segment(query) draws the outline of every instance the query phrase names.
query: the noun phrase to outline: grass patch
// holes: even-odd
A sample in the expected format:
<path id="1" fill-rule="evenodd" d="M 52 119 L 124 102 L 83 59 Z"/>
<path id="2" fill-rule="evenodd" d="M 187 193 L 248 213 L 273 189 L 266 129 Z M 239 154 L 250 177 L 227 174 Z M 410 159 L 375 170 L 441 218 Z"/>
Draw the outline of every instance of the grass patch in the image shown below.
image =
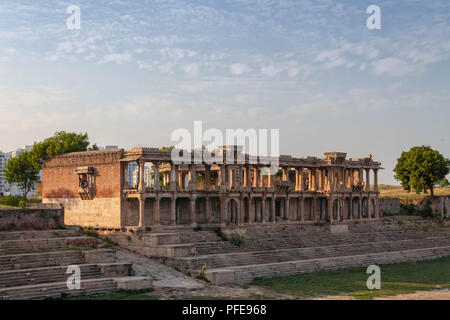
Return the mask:
<path id="1" fill-rule="evenodd" d="M 329 295 L 347 295 L 352 296 L 358 299 L 371 299 L 375 297 L 380 297 L 411 293 L 418 291 L 433 290 L 441 288 L 450 288 L 450 256 L 434 260 L 411 263 L 405 263 L 386 265 L 381 265 L 381 290 L 368 290 L 366 286 L 367 279 L 370 275 L 366 273 L 366 268 L 356 268 L 347 270 L 320 272 L 315 273 L 282 277 L 277 277 L 269 279 L 255 279 L 251 285 L 257 285 L 280 294 L 287 294 L 299 298 L 317 297 Z"/>

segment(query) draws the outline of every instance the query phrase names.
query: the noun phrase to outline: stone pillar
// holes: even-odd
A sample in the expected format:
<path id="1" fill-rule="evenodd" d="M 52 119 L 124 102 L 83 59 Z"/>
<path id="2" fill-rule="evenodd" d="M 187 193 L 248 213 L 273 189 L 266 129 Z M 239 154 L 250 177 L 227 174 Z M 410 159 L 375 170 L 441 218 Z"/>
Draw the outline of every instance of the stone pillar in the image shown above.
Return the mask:
<path id="1" fill-rule="evenodd" d="M 138 191 L 142 193 L 143 192 L 145 192 L 145 186 L 144 175 L 144 171 L 145 161 L 142 159 L 140 159 L 139 162 L 139 182 Z"/>
<path id="2" fill-rule="evenodd" d="M 360 196 L 358 205 L 359 209 L 359 220 L 362 220 L 363 218 L 363 214 L 362 209 L 363 211 L 362 203 L 362 199 Z"/>
<path id="3" fill-rule="evenodd" d="M 289 179 L 289 167 L 283 167 L 282 170 L 282 180 L 284 181 L 288 181 Z"/>
<path id="4" fill-rule="evenodd" d="M 206 223 L 210 223 L 211 219 L 211 201 L 210 197 L 206 197 L 205 200 L 205 211 Z"/>
<path id="5" fill-rule="evenodd" d="M 172 196 L 171 200 L 170 211 L 170 223 L 171 225 L 175 225 L 177 224 L 176 217 L 176 196 Z"/>
<path id="6" fill-rule="evenodd" d="M 312 170 L 311 168 L 310 175 L 311 179 L 310 184 L 310 188 L 311 186 L 310 190 L 315 191 L 316 189 L 316 170 L 314 167 Z"/>
<path id="7" fill-rule="evenodd" d="M 226 166 L 225 164 L 221 164 L 220 167 L 220 188 L 221 190 L 225 190 L 226 188 Z"/>
<path id="8" fill-rule="evenodd" d="M 264 180 L 263 169 L 262 171 L 260 167 L 259 171 L 260 173 L 259 177 L 260 175 L 259 180 L 259 187 L 263 188 L 264 186 Z"/>
<path id="9" fill-rule="evenodd" d="M 220 199 L 220 223 L 223 227 L 225 225 L 226 209 L 227 209 L 226 202 L 226 198 L 223 196 L 222 196 L 218 199 Z"/>
<path id="10" fill-rule="evenodd" d="M 302 193 L 305 189 L 305 180 L 303 167 L 300 167 L 299 170 L 299 191 L 302 191 Z"/>
<path id="11" fill-rule="evenodd" d="M 328 188 L 330 192 L 333 192 L 334 190 L 334 180 L 333 182 L 334 178 L 333 180 L 334 173 L 332 169 L 330 167 L 328 170 L 328 186 L 329 186 Z"/>
<path id="12" fill-rule="evenodd" d="M 377 196 L 375 199 L 375 218 L 378 218 L 376 219 L 380 218 L 379 205 L 379 199 Z M 444 200 L 444 198 L 441 199 Z"/>
<path id="13" fill-rule="evenodd" d="M 138 225 L 139 227 L 143 227 L 144 226 L 144 222 L 145 204 L 145 197 L 141 194 L 140 194 L 138 199 L 139 203 L 139 218 Z"/>
<path id="14" fill-rule="evenodd" d="M 374 169 L 373 172 L 374 170 L 374 191 L 377 192 L 378 192 L 378 169 Z"/>
<path id="15" fill-rule="evenodd" d="M 260 171 L 258 167 L 256 165 L 254 168 L 254 174 L 253 187 L 255 187 L 255 188 L 260 186 L 259 179 L 260 181 L 260 174 L 259 170 Z"/>
<path id="16" fill-rule="evenodd" d="M 154 213 L 154 224 L 155 226 L 159 226 L 160 224 L 160 196 L 156 196 L 154 200 L 153 215 Z"/>
<path id="17" fill-rule="evenodd" d="M 190 222 L 192 226 L 195 226 L 197 222 L 196 211 L 196 199 L 195 197 L 191 197 L 190 200 Z"/>
<path id="18" fill-rule="evenodd" d="M 334 199 L 330 198 L 328 200 L 328 216 L 330 224 L 334 223 L 333 222 L 333 205 Z"/>
<path id="19" fill-rule="evenodd" d="M 272 223 L 276 223 L 276 212 L 275 207 L 276 199 L 275 195 L 273 195 L 271 205 L 271 210 L 270 214 L 271 218 L 270 218 Z"/>
<path id="20" fill-rule="evenodd" d="M 261 218 L 261 222 L 264 223 L 265 223 L 265 219 L 266 203 L 266 196 L 264 195 L 262 199 Z"/>
<path id="21" fill-rule="evenodd" d="M 352 220 L 353 220 L 353 198 L 350 197 L 350 202 L 349 206 L 350 206 L 348 211 L 349 213 L 349 218 L 347 219 Z M 352 173 L 352 169 L 350 172 Z"/>
<path id="22" fill-rule="evenodd" d="M 159 166 L 160 162 L 158 161 L 156 161 L 152 164 L 154 164 L 154 176 L 155 174 L 154 181 L 154 187 L 157 192 L 160 188 L 160 181 Z"/>
<path id="23" fill-rule="evenodd" d="M 287 196 L 285 202 L 285 218 L 288 223 L 290 220 L 290 200 L 289 196 Z"/>
<path id="24" fill-rule="evenodd" d="M 176 177 L 177 175 L 176 170 L 176 166 L 173 162 L 169 165 L 171 165 L 170 180 L 170 191 L 175 191 L 177 189 L 176 186 Z"/>
<path id="25" fill-rule="evenodd" d="M 210 191 L 211 187 L 211 166 L 207 164 L 205 164 L 205 168 L 204 183 L 204 190 L 206 191 Z"/>
<path id="26" fill-rule="evenodd" d="M 353 192 L 354 182 L 354 171 L 353 169 L 349 169 L 350 179 L 350 187 Z"/>
<path id="27" fill-rule="evenodd" d="M 366 169 L 366 191 L 370 191 L 370 169 Z"/>
<path id="28" fill-rule="evenodd" d="M 191 164 L 189 165 L 190 175 L 189 188 L 191 191 L 195 191 L 197 189 L 196 184 L 196 171 L 195 164 Z"/>
<path id="29" fill-rule="evenodd" d="M 248 221 L 246 221 L 250 224 L 253 223 L 254 219 L 254 211 L 253 200 L 250 195 L 248 198 Z"/>
<path id="30" fill-rule="evenodd" d="M 303 222 L 304 220 L 304 198 L 302 197 L 300 198 L 298 198 L 299 203 L 300 217 L 300 221 Z"/>
<path id="31" fill-rule="evenodd" d="M 249 190 L 250 190 L 252 186 L 251 179 L 251 174 L 252 170 L 250 169 L 252 168 L 249 164 L 246 168 L 246 185 L 245 185 L 248 191 Z"/>

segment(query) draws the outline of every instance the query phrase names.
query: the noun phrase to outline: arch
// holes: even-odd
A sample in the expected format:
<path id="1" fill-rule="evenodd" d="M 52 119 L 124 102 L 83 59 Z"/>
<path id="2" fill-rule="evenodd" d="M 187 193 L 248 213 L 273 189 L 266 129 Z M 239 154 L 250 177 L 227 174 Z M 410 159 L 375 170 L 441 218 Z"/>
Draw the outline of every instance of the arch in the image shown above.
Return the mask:
<path id="1" fill-rule="evenodd" d="M 312 209 L 313 211 L 312 200 L 314 199 L 310 198 L 304 198 L 304 204 L 303 208 L 304 212 L 304 220 L 307 221 L 311 221 L 312 219 Z"/>

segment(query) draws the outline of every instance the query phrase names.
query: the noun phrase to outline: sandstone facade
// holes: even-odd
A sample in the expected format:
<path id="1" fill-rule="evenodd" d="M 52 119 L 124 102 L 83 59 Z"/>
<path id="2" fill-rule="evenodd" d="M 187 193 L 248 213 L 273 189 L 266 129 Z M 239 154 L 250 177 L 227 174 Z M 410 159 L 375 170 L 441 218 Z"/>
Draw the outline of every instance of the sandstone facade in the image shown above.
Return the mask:
<path id="1" fill-rule="evenodd" d="M 313 224 L 319 222 L 334 224 L 362 220 L 378 219 L 380 215 L 377 173 L 381 164 L 370 157 L 346 160 L 346 153 L 326 152 L 324 158 L 309 157 L 303 158 L 281 155 L 278 160 L 282 175 L 269 170 L 266 162 L 259 158 L 254 162 L 236 146 L 222 147 L 223 162 L 209 164 L 202 161 L 194 163 L 194 154 L 188 163 L 176 163 L 172 160 L 171 151 L 163 151 L 157 148 L 136 148 L 128 151 L 116 150 L 81 152 L 57 156 L 44 162 L 42 182 L 43 203 L 61 203 L 65 210 L 65 223 L 109 229 L 138 226 L 185 225 L 234 226 L 283 223 L 290 224 Z M 139 169 L 138 185 L 130 186 L 128 182 L 128 167 L 129 162 L 137 162 Z M 152 163 L 151 181 L 144 178 L 145 163 Z M 226 160 L 225 153 L 232 150 L 233 161 Z"/>

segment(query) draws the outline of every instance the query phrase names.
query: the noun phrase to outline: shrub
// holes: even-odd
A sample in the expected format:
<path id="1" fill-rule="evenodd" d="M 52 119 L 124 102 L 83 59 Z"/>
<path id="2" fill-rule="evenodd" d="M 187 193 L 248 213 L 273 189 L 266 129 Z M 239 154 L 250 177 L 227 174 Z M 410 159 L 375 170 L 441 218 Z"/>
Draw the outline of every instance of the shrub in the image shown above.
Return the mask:
<path id="1" fill-rule="evenodd" d="M 223 241 L 227 241 L 228 239 L 228 238 L 222 231 L 219 227 L 215 228 L 213 230 L 219 238 Z"/>
<path id="2" fill-rule="evenodd" d="M 99 236 L 97 231 L 92 227 L 83 227 L 82 232 L 82 233 L 87 236 L 92 237 L 98 238 Z"/>
<path id="3" fill-rule="evenodd" d="M 241 246 L 244 242 L 244 237 L 237 233 L 232 233 L 230 241 L 236 246 Z"/>
<path id="4" fill-rule="evenodd" d="M 11 206 L 14 206 L 19 207 L 21 203 L 22 197 L 20 196 L 8 196 L 4 197 L 1 197 L 0 200 L 0 204 Z"/>

